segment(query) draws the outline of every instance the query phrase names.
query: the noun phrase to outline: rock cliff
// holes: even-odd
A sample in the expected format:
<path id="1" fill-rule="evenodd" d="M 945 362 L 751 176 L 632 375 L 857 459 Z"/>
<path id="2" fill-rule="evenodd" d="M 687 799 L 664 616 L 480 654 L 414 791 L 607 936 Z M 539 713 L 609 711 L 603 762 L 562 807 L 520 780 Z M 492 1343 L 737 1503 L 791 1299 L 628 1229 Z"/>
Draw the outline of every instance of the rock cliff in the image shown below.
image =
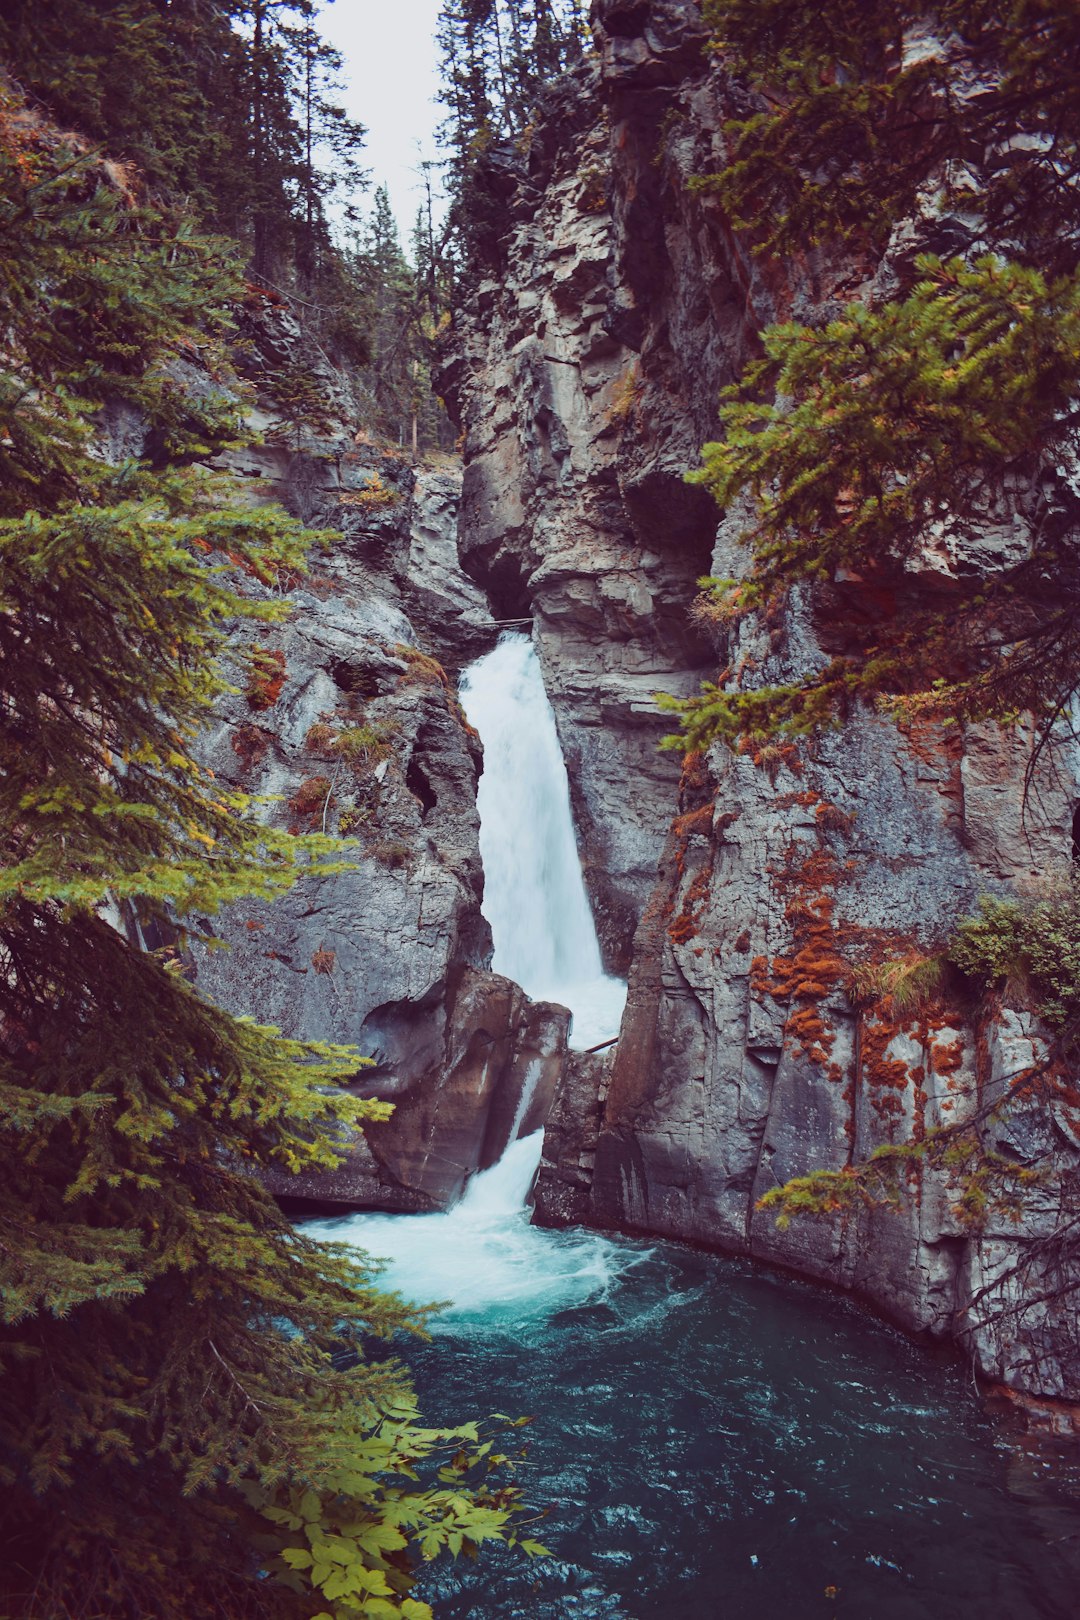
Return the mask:
<path id="1" fill-rule="evenodd" d="M 883 1145 L 979 1112 L 1044 1050 L 1030 1013 L 933 996 L 913 1015 L 885 994 L 858 994 L 877 964 L 937 948 L 981 892 L 1034 886 L 1068 862 L 1079 765 L 1073 746 L 1045 758 L 1023 814 L 1026 739 L 987 727 L 899 729 L 867 712 L 815 743 L 676 760 L 655 750 L 664 726 L 650 699 L 655 688 L 683 693 L 724 662 L 735 680 L 782 682 L 815 667 L 852 621 L 883 609 L 856 581 L 791 597 L 784 612 L 718 652 L 688 614 L 699 574 L 739 575 L 739 513 L 723 517 L 681 478 L 715 428 L 716 397 L 753 352 L 762 326 L 785 315 L 808 319 L 888 281 L 892 265 L 828 261 L 820 251 L 784 266 L 755 258 L 712 200 L 687 182 L 718 167 L 739 90 L 703 51 L 699 9 L 689 0 L 596 0 L 594 53 L 549 93 L 509 200 L 500 263 L 458 320 L 447 385 L 466 432 L 460 544 L 465 568 L 504 613 L 531 613 L 573 784 L 587 875 L 611 965 L 631 964 L 627 1015 L 614 1059 L 574 1059 L 559 1084 L 537 1196 L 538 1218 L 655 1232 L 768 1259 L 857 1292 L 912 1329 L 963 1338 L 986 1373 L 1018 1389 L 1080 1399 L 1080 1350 L 1074 1313 L 1060 1294 L 1064 1256 L 1058 1210 L 1036 1197 L 1021 1225 L 995 1221 L 977 1235 L 962 1225 L 941 1175 L 923 1175 L 900 1210 L 795 1222 L 784 1231 L 754 1205 L 769 1187 L 819 1167 L 843 1168 Z M 985 1144 L 1022 1163 L 1046 1155 L 1075 1175 L 1080 1144 L 1076 1094 L 1064 1083 L 1051 1110 L 1022 1109 L 982 1125 Z M 990 570 L 1031 536 L 1022 495 L 1006 521 L 973 518 L 960 562 L 930 562 L 908 589 L 943 588 L 942 572 Z M 1043 484 L 1067 514 L 1077 498 L 1058 469 L 1041 469 Z M 917 221 L 893 243 L 893 255 L 911 252 Z"/>
<path id="2" fill-rule="evenodd" d="M 306 1039 L 349 1042 L 370 1062 L 357 1073 L 357 1088 L 395 1103 L 393 1118 L 343 1146 L 347 1162 L 333 1176 L 276 1178 L 273 1189 L 283 1196 L 407 1211 L 441 1208 L 459 1196 L 470 1174 L 495 1162 L 507 1144 L 527 1077 L 535 1098 L 531 1129 L 546 1110 L 565 1051 L 566 1010 L 531 1003 L 518 986 L 491 972 L 491 933 L 480 912 L 483 882 L 477 839 L 476 785 L 482 754 L 456 700 L 454 678 L 462 662 L 493 642 L 496 634 L 485 598 L 458 568 L 455 538 L 460 475 L 451 470 L 414 472 L 403 459 L 359 445 L 342 436 L 284 446 L 271 440 L 228 456 L 229 469 L 248 478 L 257 498 L 280 501 L 307 521 L 340 531 L 304 579 L 245 586 L 251 593 L 284 592 L 291 611 L 280 625 L 238 636 L 233 695 L 220 705 L 204 754 L 218 776 L 265 801 L 264 815 L 297 831 L 340 833 L 354 839 L 348 870 L 303 882 L 273 904 L 253 901 L 196 933 L 190 950 L 198 985 L 220 1003 Z M 276 343 L 290 338 L 278 314 L 270 327 Z"/>

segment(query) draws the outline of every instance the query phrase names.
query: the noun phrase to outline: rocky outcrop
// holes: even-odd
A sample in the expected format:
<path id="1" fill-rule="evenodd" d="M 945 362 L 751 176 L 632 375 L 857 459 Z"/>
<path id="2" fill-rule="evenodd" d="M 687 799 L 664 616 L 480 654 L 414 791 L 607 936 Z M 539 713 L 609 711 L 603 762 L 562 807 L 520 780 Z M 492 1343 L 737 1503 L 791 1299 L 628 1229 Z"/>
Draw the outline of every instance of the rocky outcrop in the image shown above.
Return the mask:
<path id="1" fill-rule="evenodd" d="M 821 1167 L 840 1169 L 887 1145 L 978 1113 L 985 1145 L 1022 1164 L 1042 1157 L 1075 1174 L 1080 1116 L 1066 1080 L 1048 1106 L 1013 1109 L 1005 1126 L 987 1111 L 1012 1076 L 1038 1062 L 1044 1036 L 1024 1011 L 976 1012 L 955 986 L 929 994 L 909 1013 L 883 990 L 882 965 L 934 952 L 981 892 L 1035 886 L 1068 861 L 1079 777 L 1074 749 L 1045 757 L 1024 811 L 1025 738 L 988 727 L 899 729 L 865 712 L 814 745 L 777 745 L 683 761 L 654 752 L 663 725 L 649 702 L 653 687 L 682 693 L 719 660 L 686 620 L 698 574 L 738 575 L 740 514 L 718 515 L 681 477 L 714 429 L 716 395 L 741 369 L 769 320 L 812 317 L 890 276 L 889 264 L 759 261 L 690 176 L 716 170 L 740 91 L 703 52 L 699 9 L 689 0 L 599 0 L 592 10 L 598 52 L 551 92 L 508 214 L 498 279 L 480 283 L 458 326 L 449 383 L 467 434 L 461 541 L 466 570 L 489 589 L 500 613 L 532 613 L 574 789 L 585 863 L 610 961 L 632 960 L 627 1016 L 615 1058 L 572 1063 L 557 1091 L 536 1200 L 540 1217 L 660 1233 L 772 1260 L 858 1292 L 912 1329 L 963 1338 L 985 1371 L 1015 1388 L 1080 1399 L 1080 1348 L 1062 1284 L 1061 1219 L 1049 1200 L 1030 1199 L 1022 1222 L 966 1226 L 942 1172 L 919 1175 L 899 1209 L 793 1222 L 785 1231 L 755 1206 L 767 1189 Z M 784 612 L 723 649 L 736 679 L 779 684 L 818 666 L 851 621 L 882 609 L 855 579 L 813 596 L 794 591 Z M 1011 512 L 972 519 L 959 557 L 928 559 L 903 587 L 947 591 L 957 573 L 991 569 L 1031 535 L 1022 497 Z M 1062 476 L 1052 499 L 1076 501 Z"/>
<path id="2" fill-rule="evenodd" d="M 679 765 L 656 749 L 664 729 L 651 697 L 658 686 L 689 692 L 712 661 L 711 649 L 688 623 L 684 608 L 711 555 L 716 518 L 708 499 L 681 481 L 693 444 L 679 396 L 650 395 L 648 434 L 641 431 L 641 356 L 617 263 L 618 236 L 610 202 L 610 125 L 596 91 L 596 69 L 585 65 L 555 89 L 536 130 L 499 281 L 482 281 L 459 328 L 445 383 L 465 428 L 467 447 L 460 534 L 462 564 L 488 591 L 501 617 L 529 613 L 566 756 L 586 878 L 608 967 L 625 972 L 634 928 L 652 886 Z"/>
<path id="3" fill-rule="evenodd" d="M 190 950 L 199 987 L 216 1001 L 303 1039 L 351 1043 L 368 1062 L 357 1070 L 356 1089 L 395 1102 L 395 1115 L 342 1147 L 346 1163 L 334 1174 L 274 1180 L 279 1195 L 407 1211 L 444 1207 L 459 1196 L 469 1175 L 495 1161 L 514 1134 L 547 1107 L 566 1047 L 566 1010 L 530 1003 L 520 988 L 490 971 L 491 933 L 480 912 L 483 878 L 477 840 L 476 784 L 482 752 L 457 703 L 453 672 L 496 636 L 483 594 L 459 572 L 454 546 L 459 478 L 452 472 L 420 470 L 350 442 L 309 440 L 299 450 L 264 444 L 232 455 L 232 470 L 248 474 L 260 498 L 281 500 L 308 520 L 340 531 L 303 580 L 284 581 L 290 614 L 280 624 L 238 634 L 233 694 L 221 703 L 203 752 L 215 775 L 261 800 L 271 821 L 298 831 L 343 834 L 355 840 L 343 871 L 304 880 L 274 902 L 251 901 L 196 931 Z M 280 588 L 251 580 L 248 594 L 272 594 Z"/>

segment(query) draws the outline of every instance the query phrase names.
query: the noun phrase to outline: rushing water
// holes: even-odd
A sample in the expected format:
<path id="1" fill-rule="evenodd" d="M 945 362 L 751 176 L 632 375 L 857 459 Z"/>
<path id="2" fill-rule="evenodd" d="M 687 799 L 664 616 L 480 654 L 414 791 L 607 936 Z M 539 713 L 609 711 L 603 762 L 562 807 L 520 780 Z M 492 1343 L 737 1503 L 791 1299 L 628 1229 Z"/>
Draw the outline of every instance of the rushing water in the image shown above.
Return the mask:
<path id="1" fill-rule="evenodd" d="M 595 929 L 579 861 L 570 810 L 567 774 L 537 657 L 527 636 L 505 635 L 494 650 L 471 666 L 461 682 L 461 698 L 468 720 L 479 730 L 484 746 L 484 770 L 479 783 L 480 847 L 485 873 L 484 915 L 492 926 L 495 970 L 518 982 L 533 999 L 557 1001 L 573 1010 L 572 1046 L 582 1050 L 617 1033 L 626 993 L 625 983 L 604 974 Z"/>
<path id="2" fill-rule="evenodd" d="M 459 1206 L 445 1214 L 413 1217 L 357 1215 L 311 1224 L 310 1230 L 389 1258 L 386 1282 L 417 1301 L 450 1300 L 429 1345 L 409 1354 L 428 1420 L 442 1425 L 488 1410 L 536 1415 L 521 1480 L 548 1517 L 536 1531 L 554 1556 L 530 1563 L 499 1548 L 429 1573 L 424 1592 L 442 1620 L 791 1620 L 1073 1620 L 1080 1612 L 1080 1472 L 1065 1460 L 1016 1448 L 978 1403 L 965 1369 L 870 1319 L 852 1304 L 797 1282 L 672 1245 L 532 1228 L 525 1202 L 540 1154 L 540 1133 L 512 1144 L 500 1163 L 474 1179 Z M 562 760 L 534 654 L 524 637 L 512 637 L 470 671 L 462 695 L 485 744 L 481 839 L 496 966 L 534 994 L 572 1006 L 577 1046 L 614 1034 L 626 987 L 604 976 L 575 849 Z"/>

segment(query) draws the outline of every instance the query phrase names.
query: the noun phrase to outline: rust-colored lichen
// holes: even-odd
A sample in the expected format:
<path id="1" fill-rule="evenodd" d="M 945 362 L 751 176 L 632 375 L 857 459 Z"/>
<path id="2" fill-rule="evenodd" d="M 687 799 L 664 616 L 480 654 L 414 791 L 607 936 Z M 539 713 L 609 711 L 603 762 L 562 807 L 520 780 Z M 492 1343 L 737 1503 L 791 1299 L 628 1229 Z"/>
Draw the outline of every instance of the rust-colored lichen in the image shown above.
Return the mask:
<path id="1" fill-rule="evenodd" d="M 257 726 L 245 723 L 235 728 L 231 737 L 231 746 L 245 771 L 249 771 L 259 764 L 268 750 L 271 740 L 270 734 Z"/>
<path id="2" fill-rule="evenodd" d="M 709 896 L 710 869 L 705 865 L 696 875 L 687 889 L 679 913 L 668 928 L 668 936 L 674 944 L 686 943 L 698 933 L 702 915 Z"/>
<path id="3" fill-rule="evenodd" d="M 250 650 L 250 661 L 245 693 L 249 706 L 256 711 L 264 711 L 274 706 L 280 697 L 286 678 L 286 659 L 283 651 L 255 646 Z"/>
<path id="4" fill-rule="evenodd" d="M 326 776 L 313 776 L 302 781 L 288 800 L 288 807 L 299 823 L 311 826 L 323 816 L 328 801 L 332 795 L 332 783 Z"/>

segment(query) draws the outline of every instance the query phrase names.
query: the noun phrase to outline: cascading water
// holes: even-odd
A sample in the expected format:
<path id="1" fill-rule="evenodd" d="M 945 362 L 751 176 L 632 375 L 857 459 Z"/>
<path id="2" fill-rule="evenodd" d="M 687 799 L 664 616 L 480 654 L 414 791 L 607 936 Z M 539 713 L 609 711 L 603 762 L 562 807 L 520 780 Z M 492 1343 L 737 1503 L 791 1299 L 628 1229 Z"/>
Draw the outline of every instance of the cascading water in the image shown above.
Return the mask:
<path id="1" fill-rule="evenodd" d="M 481 824 L 480 847 L 486 879 L 483 912 L 493 929 L 494 970 L 519 983 L 534 1000 L 551 1000 L 572 1008 L 571 1045 L 581 1051 L 616 1034 L 625 1000 L 626 984 L 603 973 L 598 942 L 575 843 L 566 770 L 536 654 L 527 636 L 509 634 L 462 676 L 461 697 L 467 717 L 484 743 L 484 769 L 477 796 Z"/>
<path id="2" fill-rule="evenodd" d="M 466 715 L 482 737 L 485 763 L 478 790 L 485 886 L 484 913 L 492 927 L 495 970 L 517 981 L 533 999 L 556 1001 L 573 1012 L 570 1045 L 581 1051 L 616 1036 L 626 995 L 626 982 L 605 975 L 574 837 L 567 776 L 537 657 L 527 636 L 509 635 L 463 674 L 461 693 Z M 591 1233 L 558 1234 L 530 1227 L 526 1202 L 540 1160 L 543 1132 L 516 1141 L 530 1098 L 526 1083 L 504 1158 L 472 1181 L 459 1205 L 444 1214 L 411 1217 L 363 1215 L 310 1224 L 312 1233 L 355 1243 L 388 1261 L 385 1282 L 413 1299 L 451 1301 L 438 1326 L 477 1316 L 490 1323 L 540 1317 L 603 1292 L 616 1268 L 635 1263 L 636 1256 Z"/>
<path id="3" fill-rule="evenodd" d="M 857 1306 L 739 1263 L 671 1246 L 531 1227 L 524 1204 L 538 1162 L 542 1133 L 512 1143 L 497 1166 L 475 1178 L 456 1209 L 430 1216 L 355 1216 L 309 1224 L 308 1231 L 390 1257 L 383 1281 L 414 1300 L 450 1299 L 431 1344 L 409 1352 L 426 1419 L 441 1426 L 488 1409 L 537 1414 L 525 1478 L 531 1498 L 552 1511 L 539 1533 L 556 1555 L 533 1563 L 498 1549 L 427 1572 L 419 1592 L 447 1620 L 717 1620 L 764 1620 L 789 1611 L 839 1620 L 986 1620 L 1073 1620 L 1078 1573 L 1077 1474 L 1058 1466 L 1059 1485 L 1048 1491 L 1044 1460 L 1003 1447 L 999 1432 L 972 1398 L 966 1372 L 863 1316 Z M 625 990 L 604 976 L 574 846 L 565 775 L 535 656 L 524 637 L 512 637 L 470 670 L 462 688 L 466 709 L 485 742 L 481 839 L 496 966 L 537 998 L 556 999 L 574 1010 L 574 1045 L 585 1048 L 616 1032 Z"/>

